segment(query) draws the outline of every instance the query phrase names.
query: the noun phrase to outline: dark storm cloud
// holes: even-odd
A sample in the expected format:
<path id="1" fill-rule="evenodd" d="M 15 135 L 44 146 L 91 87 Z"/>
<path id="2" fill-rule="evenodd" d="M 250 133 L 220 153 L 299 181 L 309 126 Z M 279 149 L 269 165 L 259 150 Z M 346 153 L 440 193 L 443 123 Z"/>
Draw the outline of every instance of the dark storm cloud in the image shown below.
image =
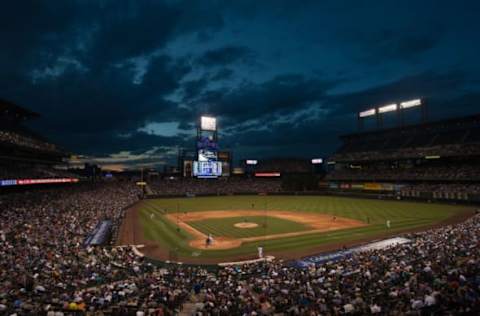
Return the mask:
<path id="1" fill-rule="evenodd" d="M 232 69 L 228 68 L 223 68 L 221 69 L 212 75 L 210 76 L 210 80 L 215 81 L 226 80 L 232 78 L 234 74 L 234 72 Z"/>
<path id="2" fill-rule="evenodd" d="M 362 45 L 365 51 L 358 59 L 373 63 L 377 63 L 379 58 L 383 59 L 404 60 L 414 60 L 422 55 L 432 49 L 441 42 L 442 37 L 445 33 L 441 26 L 427 30 L 411 26 L 411 27 L 394 30 L 387 28 L 383 28 L 379 30 L 371 31 L 366 34 L 358 34 L 356 41 L 360 41 L 359 44 Z"/>
<path id="3" fill-rule="evenodd" d="M 168 137 L 159 135 L 154 135 L 143 132 L 135 132 L 125 135 L 113 135 L 107 132 L 105 133 L 101 132 L 94 134 L 79 132 L 75 134 L 76 148 L 79 152 L 90 155 L 108 156 L 109 154 L 121 152 L 129 152 L 132 154 L 140 154 L 149 151 L 155 146 L 168 147 L 182 146 L 187 144 L 190 139 L 179 136 L 172 136 Z"/>
<path id="4" fill-rule="evenodd" d="M 478 99 L 478 42 L 476 38 L 478 4 L 444 6 L 434 2 L 359 4 L 349 2 L 235 1 L 40 1 L 29 0 L 6 2 L 0 11 L 0 39 L 4 45 L 0 52 L 0 96 L 43 114 L 34 125 L 37 131 L 74 152 L 105 156 L 119 152 L 129 152 L 133 154 L 154 153 L 156 158 L 170 154 L 175 146 L 190 146 L 191 142 L 182 132 L 190 132 L 200 114 L 209 113 L 218 116 L 225 146 L 259 151 L 268 147 L 268 155 L 282 154 L 290 146 L 300 155 L 330 151 L 337 145 L 337 135 L 353 130 L 356 112 L 374 105 L 416 97 L 427 98 L 432 116 L 445 117 L 474 112 Z M 161 131 L 141 132 L 159 123 L 169 123 L 173 132 L 162 136 Z"/>
<path id="5" fill-rule="evenodd" d="M 49 2 L 42 2 L 33 0 L 21 1 L 13 1 L 2 4 L 2 10 L 0 10 L 0 39 L 5 49 L 0 49 L 0 64 L 3 76 L 17 77 L 24 76 L 35 66 L 48 60 L 55 60 L 57 54 L 64 54 L 69 50 L 68 47 L 75 39 L 75 33 L 71 26 L 79 20 L 76 15 L 75 5 L 73 2 L 63 1 L 57 3 Z"/>
<path id="6" fill-rule="evenodd" d="M 202 78 L 194 80 L 190 80 L 183 83 L 183 95 L 184 99 L 190 99 L 194 98 L 200 94 L 208 85 L 208 81 L 206 77 L 202 77 Z"/>
<path id="7" fill-rule="evenodd" d="M 90 25 L 90 40 L 86 40 L 87 53 L 84 57 L 92 64 L 110 64 L 134 57 L 148 55 L 165 46 L 170 41 L 182 35 L 192 32 L 202 32 L 206 33 L 220 29 L 223 25 L 223 17 L 213 8 L 209 9 L 204 6 L 200 6 L 198 1 L 176 1 L 172 2 L 154 1 L 111 1 L 106 5 L 101 7 L 96 16 Z"/>
<path id="8" fill-rule="evenodd" d="M 249 48 L 241 46 L 227 46 L 220 48 L 206 51 L 203 55 L 198 58 L 198 63 L 204 66 L 210 67 L 211 66 L 222 66 L 232 64 L 238 62 L 242 62 L 244 63 L 253 60 L 254 56 L 253 52 Z"/>
<path id="9" fill-rule="evenodd" d="M 3 42 L 8 43 L 9 48 L 0 50 L 0 65 L 4 66 L 0 75 L 0 92 L 3 97 L 26 106 L 42 114 L 43 118 L 34 124 L 48 137 L 73 151 L 95 153 L 115 152 L 121 147 L 136 147 L 149 141 L 151 146 L 164 142 L 172 145 L 168 138 L 143 136 L 141 142 L 137 142 L 139 136 L 119 139 L 117 135 L 132 132 L 150 121 L 174 120 L 177 105 L 165 98 L 178 88 L 181 80 L 191 69 L 187 61 L 181 58 L 175 58 L 162 54 L 149 58 L 148 66 L 138 85 L 133 82 L 137 71 L 131 58 L 146 56 L 163 48 L 168 41 L 187 33 L 200 31 L 207 32 L 221 28 L 223 24 L 221 15 L 205 7 L 190 11 L 190 7 L 199 5 L 179 2 L 165 3 L 157 1 L 93 2 L 43 2 L 33 1 L 28 3 L 11 2 L 0 12 L 0 35 Z M 70 61 L 59 66 L 59 59 Z M 88 139 L 98 140 L 89 143 Z"/>
<path id="10" fill-rule="evenodd" d="M 201 95 L 200 99 L 194 101 L 208 105 L 209 112 L 220 116 L 224 119 L 226 124 L 234 124 L 243 122 L 250 119 L 256 119 L 261 118 L 266 115 L 285 114 L 297 111 L 321 99 L 326 95 L 327 90 L 336 84 L 333 82 L 325 81 L 318 78 L 311 78 L 296 74 L 289 74 L 287 75 L 280 75 L 273 78 L 260 84 L 248 82 L 240 85 L 235 89 L 229 90 L 222 90 L 208 91 Z"/>
<path id="11" fill-rule="evenodd" d="M 191 67 L 186 59 L 174 60 L 168 56 L 163 55 L 157 57 L 152 60 L 146 74 L 144 75 L 142 84 L 140 85 L 142 90 L 151 91 L 158 95 L 165 95 L 174 91 L 180 87 L 180 80 L 191 71 Z"/>
<path id="12" fill-rule="evenodd" d="M 480 92 L 476 91 L 468 91 L 460 95 L 457 95 L 449 97 L 441 98 L 436 99 L 434 103 L 433 102 L 429 108 L 429 112 L 431 117 L 435 118 L 440 117 L 440 118 L 444 117 L 455 116 L 458 108 L 462 110 L 462 115 L 479 114 Z"/>
<path id="13" fill-rule="evenodd" d="M 432 72 L 428 72 L 402 78 L 384 85 L 351 93 L 332 95 L 319 94 L 314 101 L 321 105 L 323 111 L 321 115 L 314 115 L 309 112 L 288 122 L 280 122 L 264 120 L 259 121 L 256 128 L 245 130 L 241 127 L 226 137 L 225 141 L 230 146 L 244 146 L 248 148 L 257 148 L 252 151 L 261 151 L 262 147 L 273 146 L 278 146 L 278 151 L 270 150 L 270 155 L 288 156 L 284 149 L 290 147 L 297 150 L 312 148 L 311 152 L 316 152 L 323 155 L 330 154 L 337 148 L 339 136 L 356 130 L 356 113 L 367 108 L 419 97 L 423 98 L 428 105 L 431 119 L 437 119 L 455 115 L 460 108 L 465 115 L 477 113 L 480 100 L 480 93 L 471 91 L 467 88 L 469 84 L 479 84 L 479 77 L 472 77 L 458 71 L 453 72 L 440 74 Z"/>
<path id="14" fill-rule="evenodd" d="M 153 60 L 148 72 L 144 75 L 143 84 L 132 84 L 133 68 L 130 64 L 97 71 L 93 80 L 89 72 L 83 74 L 73 71 L 68 71 L 50 80 L 41 81 L 29 87 L 36 100 L 31 108 L 44 114 L 44 121 L 48 121 L 48 128 L 53 134 L 60 130 L 64 133 L 85 131 L 89 132 L 110 131 L 118 133 L 126 132 L 139 127 L 151 120 L 160 119 L 163 113 L 171 113 L 176 108 L 176 104 L 166 100 L 165 95 L 174 91 L 178 88 L 180 79 L 188 70 L 182 62 L 179 63 L 166 56 L 159 56 Z M 63 88 L 59 91 L 51 88 L 57 84 Z M 63 107 L 57 106 L 61 102 Z"/>
<path id="15" fill-rule="evenodd" d="M 243 159 L 252 158 L 253 152 L 253 158 L 266 157 L 295 157 L 302 156 L 307 158 L 324 157 L 332 153 L 339 145 L 338 136 L 350 131 L 354 128 L 354 117 L 347 115 L 343 115 L 335 118 L 330 116 L 320 117 L 316 117 L 295 122 L 266 124 L 268 128 L 260 130 L 250 130 L 246 131 L 238 130 L 235 134 L 225 137 L 224 143 L 230 148 L 235 148 L 241 146 L 247 154 L 243 152 L 237 153 L 237 159 Z"/>
<path id="16" fill-rule="evenodd" d="M 66 56 L 77 60 L 88 69 L 94 72 L 99 69 L 123 62 L 127 59 L 151 54 L 165 47 L 168 42 L 185 34 L 200 32 L 212 32 L 223 27 L 223 18 L 216 8 L 202 6 L 199 1 L 192 2 L 176 1 L 172 2 L 156 1 L 116 1 L 112 0 L 102 1 L 14 1 L 4 4 L 0 13 L 0 38 L 4 44 L 8 44 L 8 49 L 0 50 L 0 62 L 4 73 L 7 69 L 16 74 L 26 75 L 33 67 L 37 68 L 53 64 L 59 57 Z"/>

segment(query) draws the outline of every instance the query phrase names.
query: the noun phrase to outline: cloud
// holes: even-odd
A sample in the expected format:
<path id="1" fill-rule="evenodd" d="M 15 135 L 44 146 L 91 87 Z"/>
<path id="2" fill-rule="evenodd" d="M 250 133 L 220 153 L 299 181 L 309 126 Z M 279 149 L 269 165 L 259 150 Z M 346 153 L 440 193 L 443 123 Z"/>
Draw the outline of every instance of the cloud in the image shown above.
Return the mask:
<path id="1" fill-rule="evenodd" d="M 91 163 L 99 165 L 105 170 L 123 171 L 124 170 L 144 168 L 158 168 L 167 164 L 177 155 L 177 152 L 167 148 L 155 146 L 146 151 L 140 152 L 123 151 L 104 156 L 77 156 L 69 162 L 74 166 L 81 167 L 86 163 Z"/>
<path id="2" fill-rule="evenodd" d="M 194 102 L 206 104 L 210 112 L 216 115 L 221 116 L 226 124 L 237 124 L 252 119 L 258 119 L 262 117 L 295 112 L 318 101 L 324 97 L 329 89 L 333 87 L 336 83 L 313 77 L 307 77 L 303 75 L 295 74 L 283 74 L 261 83 L 246 82 L 233 89 L 222 89 L 204 92 L 198 99 L 194 100 Z"/>
<path id="3" fill-rule="evenodd" d="M 397 30 L 385 29 L 365 35 L 362 44 L 365 50 L 363 59 L 369 62 L 376 63 L 379 58 L 384 59 L 407 61 L 413 61 L 418 62 L 418 58 L 438 45 L 445 33 L 441 27 L 431 30 L 427 30 L 403 28 Z"/>
<path id="4" fill-rule="evenodd" d="M 133 83 L 134 71 L 133 65 L 127 63 L 123 65 L 96 71 L 94 76 L 89 72 L 79 72 L 74 69 L 67 69 L 57 76 L 39 79 L 35 82 L 25 79 L 18 81 L 16 86 L 9 85 L 11 90 L 3 94 L 8 99 L 41 113 L 42 117 L 33 123 L 34 127 L 50 139 L 73 152 L 95 154 L 104 154 L 121 150 L 145 150 L 154 145 L 166 145 L 171 146 L 182 143 L 179 139 L 154 137 L 147 135 L 137 134 L 129 139 L 119 139 L 116 135 L 129 134 L 151 122 L 170 122 L 176 119 L 178 104 L 167 98 L 180 87 L 180 81 L 190 69 L 182 60 L 177 60 L 164 55 L 155 57 L 140 84 Z M 7 84 L 8 78 L 0 77 L 0 82 Z"/>
<path id="5" fill-rule="evenodd" d="M 183 95 L 184 99 L 192 99 L 197 97 L 208 85 L 208 81 L 206 77 L 200 77 L 202 78 L 191 80 L 185 81 L 182 85 Z"/>
<path id="6" fill-rule="evenodd" d="M 254 54 L 250 49 L 244 46 L 235 46 L 227 46 L 216 49 L 208 50 L 197 59 L 197 62 L 202 65 L 207 67 L 218 66 L 223 66 L 232 64 L 237 63 L 247 63 L 253 60 Z"/>
<path id="7" fill-rule="evenodd" d="M 370 106 L 415 97 L 427 98 L 432 115 L 456 115 L 474 111 L 478 100 L 478 79 L 475 59 L 462 58 L 479 50 L 474 40 L 476 22 L 473 8 L 457 8 L 459 14 L 452 15 L 449 9 L 439 7 L 434 16 L 417 17 L 431 11 L 430 5 L 418 5 L 416 11 L 390 4 L 364 7 L 334 2 L 320 5 L 315 0 L 300 5 L 287 1 L 260 1 L 236 2 L 214 1 L 38 1 L 7 2 L 0 12 L 0 38 L 5 46 L 0 52 L 0 96 L 38 112 L 43 116 L 32 124 L 36 130 L 73 152 L 110 157 L 120 152 L 128 152 L 129 156 L 151 155 L 160 161 L 172 159 L 171 151 L 178 145 L 190 147 L 192 143 L 188 133 L 200 114 L 208 112 L 218 116 L 224 144 L 239 152 L 236 157 L 255 150 L 262 153 L 307 155 L 312 152 L 333 150 L 338 134 L 353 129 L 355 112 Z M 142 127 L 161 126 L 154 136 Z M 440 52 L 440 47 L 454 47 L 456 58 L 450 50 Z M 159 147 L 162 152 L 158 155 L 150 150 Z M 390 11 L 400 12 L 395 15 L 381 15 Z"/>
<path id="8" fill-rule="evenodd" d="M 292 156 L 292 153 L 311 156 L 320 155 L 328 156 L 336 149 L 339 143 L 339 136 L 345 134 L 356 131 L 356 115 L 357 111 L 376 105 L 422 97 L 428 103 L 430 119 L 435 120 L 477 113 L 479 109 L 475 106 L 480 102 L 480 95 L 473 87 L 465 89 L 470 84 L 479 86 L 479 79 L 458 71 L 444 73 L 426 72 L 401 78 L 395 81 L 354 92 L 331 95 L 319 94 L 317 101 L 321 103 L 321 107 L 304 108 L 303 113 L 300 106 L 293 112 L 288 114 L 289 121 L 259 119 L 247 128 L 241 125 L 224 138 L 227 147 L 241 147 L 244 153 L 258 153 L 258 157 L 263 156 Z M 413 124 L 419 121 L 408 121 Z M 245 159 L 249 156 L 240 155 Z"/>
<path id="9" fill-rule="evenodd" d="M 222 68 L 215 73 L 210 76 L 210 80 L 215 81 L 220 81 L 230 79 L 233 77 L 234 73 L 234 72 L 232 69 L 228 68 Z"/>
<path id="10" fill-rule="evenodd" d="M 220 8 L 205 6 L 200 2 L 180 1 L 120 1 L 107 0 L 100 2 L 68 1 L 59 3 L 31 1 L 6 3 L 0 13 L 0 18 L 6 27 L 0 28 L 0 39 L 8 43 L 8 49 L 0 49 L 0 96 L 41 113 L 42 118 L 30 124 L 53 141 L 73 152 L 103 155 L 121 150 L 145 150 L 154 145 L 171 146 L 182 143 L 181 137 L 157 137 L 136 133 L 138 129 L 152 122 L 170 122 L 175 119 L 177 113 L 186 113 L 185 109 L 178 109 L 179 105 L 170 98 L 180 86 L 180 82 L 191 71 L 190 62 L 185 58 L 167 55 L 162 51 L 169 42 L 186 35 L 200 32 L 211 33 L 220 30 L 224 24 Z M 117 135 L 134 135 L 126 139 Z"/>
<path id="11" fill-rule="evenodd" d="M 80 133 L 72 134 L 75 145 L 75 152 L 95 156 L 108 156 L 111 154 L 122 152 L 129 152 L 138 155 L 149 151 L 154 147 L 174 149 L 178 146 L 183 146 L 191 143 L 191 136 L 180 135 L 170 136 L 157 135 L 148 133 L 141 131 L 137 131 L 125 135 L 106 132 L 101 132 L 94 135 L 87 133 Z"/>

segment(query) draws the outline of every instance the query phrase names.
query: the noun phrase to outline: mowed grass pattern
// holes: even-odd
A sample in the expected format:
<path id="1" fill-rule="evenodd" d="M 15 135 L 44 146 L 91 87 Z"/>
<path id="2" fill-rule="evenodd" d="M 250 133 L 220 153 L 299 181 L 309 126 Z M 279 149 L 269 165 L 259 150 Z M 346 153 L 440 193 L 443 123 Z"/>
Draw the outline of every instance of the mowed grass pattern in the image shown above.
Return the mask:
<path id="1" fill-rule="evenodd" d="M 221 259 L 227 259 L 232 256 L 251 254 L 255 254 L 257 246 L 262 245 L 268 251 L 283 252 L 303 252 L 308 249 L 322 244 L 350 242 L 357 240 L 401 232 L 407 230 L 425 227 L 445 220 L 455 215 L 459 215 L 473 208 L 455 205 L 382 200 L 349 198 L 325 196 L 225 196 L 219 197 L 173 198 L 141 201 L 140 221 L 145 238 L 156 242 L 162 247 L 175 250 L 180 257 L 187 258 L 194 254 L 199 257 Z M 163 214 L 167 213 L 221 210 L 250 210 L 250 209 L 271 211 L 276 210 L 298 211 L 312 213 L 320 213 L 355 219 L 370 224 L 364 227 L 271 240 L 264 242 L 252 242 L 243 244 L 240 248 L 224 250 L 215 250 L 199 251 L 190 247 L 189 242 L 192 237 L 183 230 L 177 231 L 175 223 L 168 221 Z M 386 220 L 391 220 L 391 230 L 386 228 Z M 149 218 L 152 213 L 156 215 L 154 219 Z"/>
<path id="2" fill-rule="evenodd" d="M 244 238 L 286 233 L 296 232 L 313 229 L 301 223 L 268 216 L 244 216 L 242 217 L 216 218 L 212 219 L 186 222 L 191 226 L 207 235 L 220 236 L 236 238 Z M 244 223 L 242 222 L 255 223 L 259 226 L 258 227 L 252 228 L 238 228 L 234 226 L 237 223 Z"/>

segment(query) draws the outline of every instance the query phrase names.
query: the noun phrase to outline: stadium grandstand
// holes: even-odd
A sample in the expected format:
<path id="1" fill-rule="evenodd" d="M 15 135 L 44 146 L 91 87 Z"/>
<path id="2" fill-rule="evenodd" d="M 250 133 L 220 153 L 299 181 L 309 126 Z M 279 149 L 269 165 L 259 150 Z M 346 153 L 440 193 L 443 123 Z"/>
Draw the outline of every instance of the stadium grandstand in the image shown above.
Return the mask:
<path id="1" fill-rule="evenodd" d="M 462 223 L 404 235 L 414 242 L 396 245 L 384 250 L 374 249 L 301 268 L 282 261 L 261 262 L 222 267 L 213 270 L 207 267 L 170 264 L 157 266 L 130 247 L 113 247 L 115 232 L 111 243 L 99 245 L 85 243 L 86 238 L 102 219 L 110 218 L 114 227 L 118 227 L 126 208 L 138 198 L 139 190 L 133 183 L 99 183 L 94 187 L 81 185 L 67 189 L 53 189 L 2 196 L 0 243 L 0 311 L 8 315 L 85 315 L 220 315 L 235 314 L 320 315 L 351 314 L 366 315 L 401 314 L 433 315 L 458 313 L 463 314 L 475 314 L 479 311 L 478 294 L 479 255 L 477 249 L 480 238 L 480 219 L 477 215 Z"/>
<path id="2" fill-rule="evenodd" d="M 480 114 L 466 117 L 446 120 L 429 123 L 346 135 L 341 138 L 343 144 L 329 160 L 328 164 L 332 166 L 327 178 L 330 182 L 330 187 L 349 190 L 390 191 L 403 197 L 419 197 L 437 199 L 480 201 L 480 188 L 478 184 L 480 180 Z"/>
<path id="3" fill-rule="evenodd" d="M 39 114 L 4 100 L 0 100 L 0 178 L 2 186 L 10 186 L 20 184 L 27 184 L 38 183 L 42 179 L 47 182 L 61 181 L 51 179 L 63 179 L 72 178 L 72 174 L 56 167 L 65 165 L 64 160 L 69 156 L 66 152 L 40 135 L 36 134 L 27 127 L 25 123 L 30 120 L 39 118 Z"/>
<path id="4" fill-rule="evenodd" d="M 218 195 L 225 194 L 245 194 L 250 193 L 254 194 L 263 193 L 273 193 L 282 191 L 282 183 L 280 179 L 259 179 L 244 177 L 232 177 L 228 178 L 222 178 L 214 180 L 191 178 L 167 178 L 150 181 L 148 185 L 154 195 L 178 196 L 193 195 L 209 195 L 214 194 Z"/>

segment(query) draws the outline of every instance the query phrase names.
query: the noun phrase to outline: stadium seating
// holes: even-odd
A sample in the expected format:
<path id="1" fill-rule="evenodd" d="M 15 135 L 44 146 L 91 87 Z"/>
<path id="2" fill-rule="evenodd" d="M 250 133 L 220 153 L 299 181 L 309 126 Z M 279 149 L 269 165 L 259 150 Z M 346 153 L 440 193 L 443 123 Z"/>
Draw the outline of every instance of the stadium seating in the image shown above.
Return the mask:
<path id="1" fill-rule="evenodd" d="M 426 199 L 439 199 L 478 201 L 480 197 L 478 190 L 480 178 L 480 119 L 478 115 L 457 119 L 453 119 L 430 123 L 383 130 L 351 134 L 342 137 L 343 143 L 329 161 L 335 165 L 329 172 L 325 179 L 334 184 L 329 187 L 346 188 L 351 188 L 358 184 L 362 187 L 363 183 L 390 183 L 386 187 L 394 190 L 397 196 L 406 197 L 422 197 Z"/>
<path id="2" fill-rule="evenodd" d="M 432 165 L 425 164 L 421 165 L 412 165 L 407 167 L 397 166 L 393 167 L 389 164 L 382 164 L 378 163 L 365 165 L 361 168 L 349 168 L 332 171 L 327 177 L 327 179 L 336 180 L 355 180 L 378 181 L 387 181 L 391 180 L 398 181 L 423 181 L 427 180 L 456 181 L 480 181 L 480 165 L 475 163 L 449 162 Z"/>
<path id="3" fill-rule="evenodd" d="M 199 195 L 204 194 L 222 194 L 245 193 L 272 193 L 281 191 L 281 181 L 277 179 L 251 179 L 242 177 L 240 178 L 203 179 L 190 178 L 170 179 L 161 179 L 150 181 L 149 186 L 156 195 L 178 195 L 195 194 Z"/>
<path id="4" fill-rule="evenodd" d="M 37 150 L 50 152 L 51 151 L 55 152 L 58 151 L 55 145 L 40 140 L 35 138 L 20 134 L 20 133 L 11 131 L 1 130 L 0 133 L 0 142 L 7 144 L 10 144 L 21 147 L 24 147 Z"/>
<path id="5" fill-rule="evenodd" d="M 129 182 L 111 182 L 40 191 L 0 195 L 2 210 L 0 214 L 0 313 L 21 315 L 26 314 L 66 315 L 70 313 L 96 315 L 170 315 L 182 312 L 194 315 L 315 315 L 364 314 L 417 315 L 476 314 L 480 313 L 480 273 L 478 245 L 480 241 L 480 214 L 462 223 L 419 233 L 405 235 L 413 242 L 381 250 L 371 250 L 330 262 L 302 269 L 280 261 L 266 262 L 208 270 L 202 267 L 186 267 L 176 264 L 159 267 L 136 255 L 130 248 L 108 246 L 84 247 L 83 241 L 101 220 L 110 219 L 117 228 L 125 207 L 136 200 L 139 192 L 135 185 Z"/>
<path id="6" fill-rule="evenodd" d="M 11 161 L 6 162 L 0 162 L 0 180 L 11 179 L 28 179 L 51 178 L 77 177 L 76 175 L 64 170 L 55 169 L 50 166 L 44 165 L 34 165 L 26 163 L 14 163 Z"/>
<path id="7" fill-rule="evenodd" d="M 408 127 L 346 135 L 342 137 L 343 144 L 331 158 L 330 160 L 338 162 L 344 161 L 381 160 L 396 159 L 419 158 L 423 158 L 430 155 L 449 156 L 462 156 L 479 155 L 480 129 L 478 116 L 474 116 L 463 119 L 444 121 L 422 125 L 417 125 Z"/>

